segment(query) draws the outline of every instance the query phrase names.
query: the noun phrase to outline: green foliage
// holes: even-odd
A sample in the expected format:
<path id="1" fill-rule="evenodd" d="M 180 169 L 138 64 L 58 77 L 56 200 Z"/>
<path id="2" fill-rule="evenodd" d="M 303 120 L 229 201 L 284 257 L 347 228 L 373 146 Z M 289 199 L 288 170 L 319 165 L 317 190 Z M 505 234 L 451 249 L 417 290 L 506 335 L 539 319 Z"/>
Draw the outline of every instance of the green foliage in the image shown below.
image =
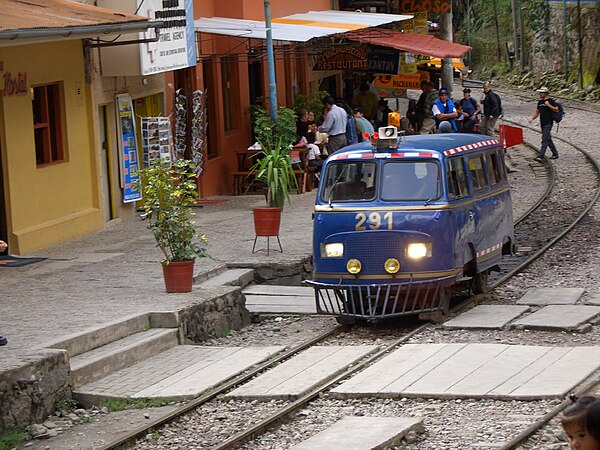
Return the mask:
<path id="1" fill-rule="evenodd" d="M 142 194 L 141 207 L 144 212 L 142 217 L 148 221 L 148 227 L 155 237 L 157 244 L 164 256 L 163 265 L 167 265 L 172 261 L 176 262 L 192 260 L 196 257 L 208 257 L 205 247 L 208 238 L 203 234 L 198 234 L 194 221 L 190 218 L 195 215 L 188 207 L 195 204 L 197 193 L 192 162 L 185 160 L 179 160 L 173 163 L 166 160 L 161 160 L 139 171 Z"/>
<path id="2" fill-rule="evenodd" d="M 322 100 L 326 97 L 330 95 L 327 91 L 315 91 L 305 95 L 300 94 L 296 96 L 294 104 L 294 108 L 297 112 L 301 109 L 305 109 L 308 111 L 313 111 L 317 117 L 320 117 L 323 107 Z"/>
<path id="3" fill-rule="evenodd" d="M 77 406 L 77 402 L 75 400 L 71 399 L 62 399 L 57 402 L 56 407 L 57 410 L 63 412 L 70 412 L 74 410 Z"/>
<path id="4" fill-rule="evenodd" d="M 134 409 L 143 409 L 164 406 L 171 402 L 165 398 L 158 397 L 156 398 L 110 398 L 100 403 L 97 407 L 99 409 L 106 407 L 112 412 Z"/>
<path id="5" fill-rule="evenodd" d="M 285 149 L 292 145 L 297 140 L 296 129 L 296 115 L 294 111 L 288 108 L 280 107 L 277 113 L 277 125 L 274 124 L 270 115 L 270 112 L 259 106 L 253 109 L 254 132 L 256 139 L 263 148 L 272 148 L 278 145 L 282 145 Z"/>
<path id="6" fill-rule="evenodd" d="M 289 191 L 293 188 L 297 188 L 297 184 L 288 147 L 283 145 L 283 140 L 281 136 L 274 146 L 268 147 L 263 142 L 259 141 L 263 150 L 258 153 L 256 162 L 249 170 L 257 172 L 256 179 L 265 183 L 267 188 L 267 206 L 282 207 L 285 199 L 289 199 Z"/>
<path id="7" fill-rule="evenodd" d="M 9 450 L 21 447 L 25 439 L 25 433 L 17 429 L 10 429 L 0 436 L 0 450 Z"/>

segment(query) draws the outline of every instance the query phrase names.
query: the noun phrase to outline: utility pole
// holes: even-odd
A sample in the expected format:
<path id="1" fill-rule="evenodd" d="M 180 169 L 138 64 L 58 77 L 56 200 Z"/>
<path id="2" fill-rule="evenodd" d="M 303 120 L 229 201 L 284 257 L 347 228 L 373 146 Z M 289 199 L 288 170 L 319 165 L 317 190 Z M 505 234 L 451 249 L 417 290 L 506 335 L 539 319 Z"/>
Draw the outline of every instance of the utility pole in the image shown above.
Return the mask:
<path id="1" fill-rule="evenodd" d="M 442 85 L 448 89 L 450 98 L 451 98 L 453 89 L 453 69 L 452 58 L 443 58 L 442 63 Z M 441 15 L 440 38 L 449 42 L 452 42 L 452 11 L 446 13 L 442 13 Z"/>
<path id="2" fill-rule="evenodd" d="M 520 28 L 521 33 L 520 42 L 520 49 L 521 47 L 520 54 L 521 68 L 524 69 L 525 67 L 525 49 L 524 28 L 525 30 L 524 23 L 523 4 L 522 0 L 519 0 L 519 6 Z"/>
<path id="3" fill-rule="evenodd" d="M 567 7 L 566 0 L 563 0 L 563 74 L 566 80 L 568 76 L 568 50 L 567 29 Z"/>
<path id="4" fill-rule="evenodd" d="M 519 47 L 518 38 L 517 15 L 517 9 L 516 0 L 511 0 L 512 17 L 513 27 L 513 35 L 514 43 L 513 47 L 514 59 L 515 63 L 518 59 L 518 53 Z"/>
<path id="5" fill-rule="evenodd" d="M 497 4 L 497 0 L 493 0 L 494 16 L 494 20 L 496 35 L 498 60 L 502 59 L 500 43 L 499 31 L 498 16 Z"/>
<path id="6" fill-rule="evenodd" d="M 467 0 L 467 45 L 471 47 L 471 16 L 470 18 L 471 11 L 470 4 L 470 0 Z M 469 52 L 467 57 L 468 61 L 468 66 L 471 66 L 472 60 L 472 55 L 470 51 Z"/>
<path id="7" fill-rule="evenodd" d="M 581 9 L 580 0 L 577 0 L 578 29 L 578 45 L 579 67 L 579 88 L 583 90 L 583 56 L 582 51 L 583 53 L 582 42 L 583 38 L 582 34 L 583 30 L 581 13 Z"/>
<path id="8" fill-rule="evenodd" d="M 270 4 L 270 0 L 264 0 L 265 21 L 266 31 L 267 58 L 268 64 L 269 86 L 270 111 L 271 119 L 275 125 L 277 122 L 277 97 L 276 88 L 275 69 L 271 25 Z"/>

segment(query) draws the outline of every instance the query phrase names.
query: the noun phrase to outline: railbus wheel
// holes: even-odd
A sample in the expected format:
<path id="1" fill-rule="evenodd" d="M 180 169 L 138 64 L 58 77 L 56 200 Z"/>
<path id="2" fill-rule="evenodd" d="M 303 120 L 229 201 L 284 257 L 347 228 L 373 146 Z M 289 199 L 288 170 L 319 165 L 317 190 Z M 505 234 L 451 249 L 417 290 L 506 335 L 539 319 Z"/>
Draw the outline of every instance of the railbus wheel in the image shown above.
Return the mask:
<path id="1" fill-rule="evenodd" d="M 488 276 L 489 272 L 487 270 L 482 272 L 478 273 L 473 277 L 471 286 L 471 290 L 473 294 L 480 294 L 486 292 L 488 288 Z"/>

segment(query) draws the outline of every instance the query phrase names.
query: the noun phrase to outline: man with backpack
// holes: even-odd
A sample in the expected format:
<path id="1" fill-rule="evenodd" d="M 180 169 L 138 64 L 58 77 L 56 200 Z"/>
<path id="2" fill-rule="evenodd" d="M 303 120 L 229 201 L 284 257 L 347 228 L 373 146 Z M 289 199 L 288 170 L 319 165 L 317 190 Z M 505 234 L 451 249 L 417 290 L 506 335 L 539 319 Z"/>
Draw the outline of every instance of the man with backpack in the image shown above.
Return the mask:
<path id="1" fill-rule="evenodd" d="M 483 113 L 480 124 L 480 133 L 486 135 L 493 136 L 495 127 L 497 120 L 502 114 L 502 108 L 500 96 L 491 90 L 491 82 L 487 81 L 483 83 L 483 91 L 485 95 L 483 102 Z"/>
<path id="2" fill-rule="evenodd" d="M 465 133 L 469 133 L 473 132 L 474 126 L 477 122 L 477 117 L 480 112 L 482 108 L 481 104 L 475 99 L 470 95 L 471 91 L 468 87 L 463 90 L 463 99 L 461 99 L 459 103 L 462 108 L 462 121 L 463 119 L 462 132 Z"/>
<path id="3" fill-rule="evenodd" d="M 552 153 L 551 159 L 557 159 L 559 156 L 555 145 L 552 140 L 551 133 L 555 114 L 560 112 L 559 104 L 554 99 L 550 98 L 549 89 L 544 86 L 537 90 L 539 97 L 536 109 L 531 117 L 528 118 L 528 122 L 532 123 L 539 115 L 540 119 L 540 124 L 542 131 L 542 139 L 539 153 L 534 160 L 541 163 L 543 159 L 548 146 Z"/>

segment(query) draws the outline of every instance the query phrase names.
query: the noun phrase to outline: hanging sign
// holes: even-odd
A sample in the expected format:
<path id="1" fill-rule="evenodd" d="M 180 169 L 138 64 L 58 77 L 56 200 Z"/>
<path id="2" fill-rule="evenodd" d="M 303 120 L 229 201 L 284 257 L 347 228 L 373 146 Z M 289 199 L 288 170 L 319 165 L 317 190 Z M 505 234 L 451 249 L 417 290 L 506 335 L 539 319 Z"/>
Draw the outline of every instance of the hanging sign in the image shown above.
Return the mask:
<path id="1" fill-rule="evenodd" d="M 395 90 L 413 89 L 417 90 L 421 88 L 420 85 L 421 81 L 429 81 L 429 73 L 425 71 L 420 71 L 414 74 L 403 74 L 394 76 L 386 75 L 377 75 L 374 81 L 374 86 L 379 90 L 383 89 L 388 90 L 393 94 Z"/>
<path id="2" fill-rule="evenodd" d="M 402 53 L 401 59 L 400 70 L 400 74 L 413 74 L 417 72 L 417 63 L 413 53 L 407 53 Z"/>
<path id="3" fill-rule="evenodd" d="M 326 50 L 319 56 L 313 68 L 314 71 L 353 69 L 367 69 L 367 55 L 365 50 L 362 46 L 349 45 L 345 45 Z"/>
<path id="4" fill-rule="evenodd" d="M 141 193 L 134 188 L 135 184 L 139 181 L 139 167 L 136 135 L 133 106 L 131 97 L 126 94 L 116 96 L 117 119 L 118 129 L 119 159 L 121 167 L 120 177 L 121 185 L 123 192 L 123 202 L 126 203 L 142 199 Z"/>
<path id="5" fill-rule="evenodd" d="M 368 62 L 368 72 L 394 75 L 398 74 L 399 66 L 400 51 L 395 49 L 382 47 L 367 46 L 366 51 Z"/>
<path id="6" fill-rule="evenodd" d="M 401 22 L 402 29 L 405 33 L 422 34 L 428 34 L 428 28 L 427 11 L 413 11 L 409 13 L 413 15 L 413 18 Z"/>
<path id="7" fill-rule="evenodd" d="M 416 11 L 423 11 L 437 13 L 447 13 L 451 11 L 451 0 L 400 0 L 399 4 L 400 12 L 404 13 L 408 13 Z"/>

